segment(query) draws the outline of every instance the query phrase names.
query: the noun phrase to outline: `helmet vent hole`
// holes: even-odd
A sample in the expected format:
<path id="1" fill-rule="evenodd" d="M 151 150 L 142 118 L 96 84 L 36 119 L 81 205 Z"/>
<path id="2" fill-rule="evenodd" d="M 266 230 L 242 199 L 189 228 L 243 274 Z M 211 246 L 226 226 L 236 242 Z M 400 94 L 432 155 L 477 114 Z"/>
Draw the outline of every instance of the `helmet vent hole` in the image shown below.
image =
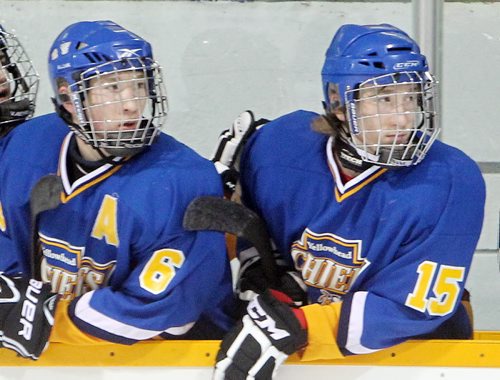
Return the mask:
<path id="1" fill-rule="evenodd" d="M 85 53 L 85 55 L 90 62 L 95 63 L 96 61 L 93 56 L 93 54 L 89 53 Z"/>
<path id="2" fill-rule="evenodd" d="M 84 48 L 88 47 L 88 44 L 84 42 L 81 41 L 77 43 L 75 49 L 78 50 L 84 49 Z"/>
<path id="3" fill-rule="evenodd" d="M 388 50 L 386 51 L 391 52 L 405 52 L 413 50 L 409 47 L 390 47 L 386 49 Z"/>
<path id="4" fill-rule="evenodd" d="M 385 67 L 386 67 L 384 63 L 380 61 L 376 62 L 373 62 L 373 66 L 376 68 L 381 69 L 385 69 Z"/>
<path id="5" fill-rule="evenodd" d="M 84 53 L 84 54 L 90 62 L 95 63 L 111 61 L 110 57 L 106 55 L 97 53 Z"/>

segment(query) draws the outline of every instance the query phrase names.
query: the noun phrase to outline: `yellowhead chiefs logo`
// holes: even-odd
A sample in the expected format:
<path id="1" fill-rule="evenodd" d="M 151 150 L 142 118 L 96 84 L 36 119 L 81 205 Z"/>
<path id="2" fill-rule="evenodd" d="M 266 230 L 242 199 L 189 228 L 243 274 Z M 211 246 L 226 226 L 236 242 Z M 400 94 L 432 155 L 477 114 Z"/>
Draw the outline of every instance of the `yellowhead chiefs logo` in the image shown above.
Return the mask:
<path id="1" fill-rule="evenodd" d="M 357 277 L 370 263 L 362 255 L 362 240 L 349 240 L 330 233 L 315 233 L 308 229 L 303 232 L 300 240 L 293 243 L 291 253 L 296 269 L 301 272 L 304 282 L 309 286 L 325 290 L 335 294 L 342 295 L 348 292 Z"/>

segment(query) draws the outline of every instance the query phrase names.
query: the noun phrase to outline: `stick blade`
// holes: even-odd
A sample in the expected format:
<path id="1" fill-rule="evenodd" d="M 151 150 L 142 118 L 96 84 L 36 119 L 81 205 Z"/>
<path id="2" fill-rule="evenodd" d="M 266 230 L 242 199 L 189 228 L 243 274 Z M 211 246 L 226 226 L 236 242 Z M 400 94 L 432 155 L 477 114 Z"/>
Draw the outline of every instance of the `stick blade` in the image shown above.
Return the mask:
<path id="1" fill-rule="evenodd" d="M 195 199 L 189 204 L 184 215 L 183 226 L 186 230 L 192 231 L 211 230 L 230 233 L 241 237 L 242 232 L 246 230 L 247 226 L 255 220 L 259 218 L 255 213 L 244 206 L 228 200 L 221 198 L 209 196 L 204 196 Z"/>
<path id="2" fill-rule="evenodd" d="M 63 190 L 63 185 L 59 176 L 51 174 L 43 177 L 36 183 L 31 192 L 30 203 L 31 215 L 37 215 L 42 212 L 55 208 L 61 203 L 60 195 Z"/>
<path id="3" fill-rule="evenodd" d="M 263 273 L 271 287 L 276 285 L 278 281 L 276 263 L 275 263 L 269 236 L 265 224 L 259 216 L 251 210 L 240 204 L 222 198 L 205 196 L 197 198 L 190 203 L 186 210 L 183 221 L 183 225 L 186 230 L 193 231 L 197 231 L 210 230 L 233 234 L 248 241 L 255 247 L 259 254 L 263 265 Z"/>

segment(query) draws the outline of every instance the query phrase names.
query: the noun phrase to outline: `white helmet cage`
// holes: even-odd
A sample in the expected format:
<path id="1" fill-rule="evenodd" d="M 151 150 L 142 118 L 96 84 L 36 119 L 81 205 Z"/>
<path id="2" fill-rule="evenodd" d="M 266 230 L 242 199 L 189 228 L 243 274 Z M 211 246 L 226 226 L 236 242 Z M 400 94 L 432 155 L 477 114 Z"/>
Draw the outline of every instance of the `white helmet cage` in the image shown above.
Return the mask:
<path id="1" fill-rule="evenodd" d="M 33 116 L 34 113 L 39 83 L 39 76 L 25 50 L 17 37 L 13 34 L 6 32 L 0 25 L 0 106 L 8 112 L 0 120 L 0 129 L 5 124 L 9 124 L 14 119 L 22 121 Z"/>
<path id="2" fill-rule="evenodd" d="M 438 83 L 429 72 L 408 71 L 384 75 L 366 80 L 355 89 L 347 89 L 344 96 L 349 130 L 349 135 L 344 137 L 353 146 L 364 161 L 382 166 L 397 167 L 415 165 L 421 162 L 439 133 L 436 107 Z M 372 113 L 364 114 L 360 111 L 365 103 L 370 101 Z"/>
<path id="3" fill-rule="evenodd" d="M 84 141 L 97 148 L 111 149 L 118 154 L 121 150 L 141 148 L 152 144 L 159 133 L 167 115 L 168 107 L 166 92 L 161 68 L 158 63 L 150 58 L 144 57 L 139 58 L 133 57 L 106 62 L 82 72 L 70 87 L 71 93 L 70 99 L 74 106 L 79 128 L 72 128 Z M 142 110 L 135 116 L 131 116 L 127 110 L 131 107 L 138 108 Z M 108 93 L 99 100 L 96 93 Z M 100 119 L 95 118 L 95 114 L 106 115 Z M 110 109 L 112 115 L 108 118 Z"/>

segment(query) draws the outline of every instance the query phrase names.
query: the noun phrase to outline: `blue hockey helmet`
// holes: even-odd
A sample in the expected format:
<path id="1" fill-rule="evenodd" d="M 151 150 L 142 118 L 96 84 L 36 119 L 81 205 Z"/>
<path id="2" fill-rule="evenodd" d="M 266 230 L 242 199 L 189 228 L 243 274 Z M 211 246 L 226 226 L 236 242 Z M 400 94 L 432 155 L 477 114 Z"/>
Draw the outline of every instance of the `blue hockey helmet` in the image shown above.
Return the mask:
<path id="1" fill-rule="evenodd" d="M 401 30 L 389 24 L 371 25 L 360 25 L 346 24 L 337 31 L 327 51 L 322 73 L 323 92 L 327 111 L 336 113 L 341 105 L 345 107 L 345 120 L 335 132 L 339 139 L 351 146 L 359 158 L 366 163 L 389 167 L 398 167 L 414 165 L 421 162 L 439 133 L 435 103 L 437 99 L 437 81 L 429 72 L 427 61 L 416 42 Z M 335 103 L 331 103 L 331 91 L 336 92 Z M 367 114 L 368 107 L 371 103 L 371 111 Z"/>
<path id="2" fill-rule="evenodd" d="M 345 104 L 345 91 L 357 89 L 360 84 L 372 78 L 400 72 L 428 72 L 428 66 L 426 57 L 420 53 L 420 49 L 416 42 L 403 31 L 389 24 L 371 25 L 362 25 L 346 24 L 339 28 L 326 52 L 326 57 L 321 73 L 322 77 L 323 89 L 326 104 L 330 106 L 329 93 L 329 84 L 335 84 L 338 88 L 341 105 Z"/>
<path id="3" fill-rule="evenodd" d="M 55 40 L 50 49 L 48 60 L 49 74 L 55 94 L 56 108 L 74 131 L 87 143 L 97 148 L 116 149 L 115 154 L 120 155 L 120 150 L 141 148 L 152 143 L 159 132 L 167 113 L 167 100 L 160 66 L 153 58 L 152 48 L 149 42 L 112 21 L 81 21 L 68 26 Z M 123 133 L 120 128 L 104 133 L 95 129 L 96 122 L 90 115 L 90 110 L 103 105 L 90 104 L 90 92 L 97 87 L 90 85 L 91 79 L 100 78 L 106 75 L 116 75 L 127 71 L 141 72 L 139 80 L 146 83 L 147 91 L 141 98 L 146 104 L 144 112 L 137 120 L 137 126 L 134 132 Z M 67 96 L 60 96 L 59 91 L 61 86 L 68 86 L 70 99 L 74 106 L 77 120 L 70 120 L 62 105 L 69 100 Z M 123 124 L 123 120 L 114 120 L 115 124 Z M 123 102 L 131 100 L 125 98 Z M 132 122 L 129 118 L 126 123 Z"/>

